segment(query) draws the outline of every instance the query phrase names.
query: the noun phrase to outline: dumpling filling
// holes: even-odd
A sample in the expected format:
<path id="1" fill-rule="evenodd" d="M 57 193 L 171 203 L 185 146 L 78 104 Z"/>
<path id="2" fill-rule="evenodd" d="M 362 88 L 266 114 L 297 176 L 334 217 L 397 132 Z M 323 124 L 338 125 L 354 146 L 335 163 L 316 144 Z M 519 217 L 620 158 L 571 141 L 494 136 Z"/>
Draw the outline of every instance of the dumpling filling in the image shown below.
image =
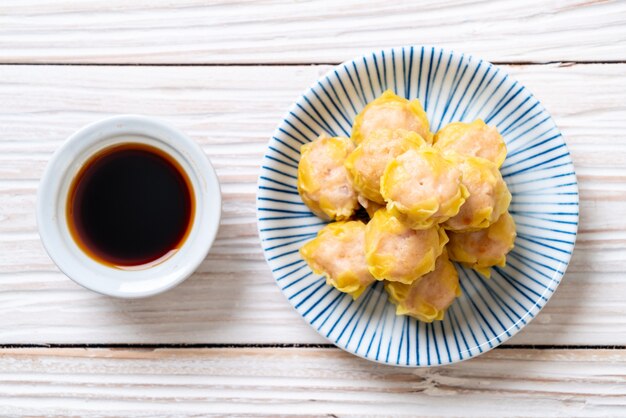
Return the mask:
<path id="1" fill-rule="evenodd" d="M 429 123 L 425 112 L 421 104 L 418 99 L 409 100 L 399 97 L 391 91 L 387 90 L 379 97 L 367 105 L 356 117 L 354 122 L 351 136 L 353 141 L 359 144 L 372 133 L 377 130 L 386 129 L 393 130 L 398 129 L 402 129 L 416 132 L 429 143 L 432 143 L 433 134 L 430 131 Z"/>
<path id="2" fill-rule="evenodd" d="M 486 125 L 482 120 L 478 119 L 471 123 L 457 122 L 448 124 L 435 135 L 434 142 L 434 147 L 447 152 L 455 152 L 463 155 L 479 157 L 492 161 L 499 168 L 505 160 L 507 152 L 505 143 L 502 137 L 495 127 Z"/>
<path id="3" fill-rule="evenodd" d="M 349 154 L 354 150 L 354 145 L 350 139 L 343 137 L 329 137 L 321 135 L 317 140 L 301 146 L 301 157 L 298 168 L 298 176 L 297 187 L 304 203 L 318 216 L 327 220 L 345 220 L 352 216 L 358 207 L 357 194 L 353 187 L 344 163 Z"/>
<path id="4" fill-rule="evenodd" d="M 461 207 L 459 213 L 445 222 L 444 227 L 449 230 L 460 232 L 467 232 L 485 228 L 497 220 L 508 208 L 511 201 L 511 195 L 496 165 L 490 161 L 476 157 L 459 158 L 459 167 L 462 172 L 462 181 L 469 192 L 469 196 Z"/>
<path id="5" fill-rule="evenodd" d="M 515 223 L 509 212 L 505 212 L 496 222 L 486 229 L 473 232 L 461 233 L 449 232 L 449 240 L 448 251 L 451 259 L 460 262 L 469 267 L 472 268 L 489 279 L 491 272 L 490 267 L 497 266 L 504 267 L 506 263 L 506 256 L 513 248 L 516 235 Z"/>
<path id="6" fill-rule="evenodd" d="M 366 227 L 365 242 L 366 262 L 372 275 L 377 279 L 410 284 L 435 268 L 435 262 L 441 253 L 448 239 L 444 231 L 437 226 L 421 230 L 412 229 L 385 209 L 379 209 Z"/>
<path id="7" fill-rule="evenodd" d="M 326 225 L 318 234 L 316 238 L 304 245 L 300 250 L 302 257 L 309 265 L 315 274 L 324 275 L 327 283 L 342 292 L 348 293 L 356 300 L 375 279 L 370 273 L 365 260 L 365 224 L 359 221 L 349 221 L 347 222 L 337 222 Z"/>
<path id="8" fill-rule="evenodd" d="M 369 135 L 348 157 L 345 164 L 351 176 L 354 186 L 358 193 L 367 199 L 380 204 L 384 204 L 384 200 L 380 192 L 380 181 L 387 164 L 396 157 L 410 149 L 418 149 L 425 144 L 424 139 L 414 132 L 400 129 L 396 130 L 384 130 L 376 131 Z"/>
<path id="9" fill-rule="evenodd" d="M 396 282 L 385 282 L 385 289 L 389 295 L 389 299 L 396 307 L 396 315 L 408 315 L 425 322 L 431 322 L 435 320 L 443 320 L 445 312 L 455 299 L 461 295 L 458 273 L 453 263 L 449 261 L 446 251 L 437 259 L 435 269 L 419 280 L 409 285 Z"/>
<path id="10" fill-rule="evenodd" d="M 381 194 L 387 202 L 387 208 L 396 216 L 403 217 L 412 228 L 419 229 L 429 228 L 436 224 L 444 222 L 458 213 L 468 194 L 467 190 L 462 183 L 462 172 L 453 160 L 431 147 L 425 146 L 418 150 L 409 150 L 390 162 L 387 166 L 381 180 Z"/>

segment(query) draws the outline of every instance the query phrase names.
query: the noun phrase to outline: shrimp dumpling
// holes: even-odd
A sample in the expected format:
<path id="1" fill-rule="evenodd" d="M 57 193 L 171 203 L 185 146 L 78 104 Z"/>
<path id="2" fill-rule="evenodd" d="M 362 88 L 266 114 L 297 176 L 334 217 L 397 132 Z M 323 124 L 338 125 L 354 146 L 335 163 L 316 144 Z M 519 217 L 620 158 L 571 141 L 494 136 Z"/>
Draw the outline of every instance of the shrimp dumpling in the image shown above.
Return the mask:
<path id="1" fill-rule="evenodd" d="M 354 149 L 354 145 L 349 138 L 341 137 L 329 137 L 322 135 L 316 140 L 302 146 L 300 161 L 298 167 L 298 178 L 297 182 L 298 190 L 304 203 L 319 217 L 329 220 L 344 220 L 350 218 L 358 207 L 357 196 L 344 164 L 347 157 Z"/>
<path id="2" fill-rule="evenodd" d="M 458 122 L 450 123 L 436 133 L 434 140 L 434 147 L 446 152 L 455 152 L 463 155 L 479 157 L 492 161 L 499 168 L 505 160 L 507 152 L 505 143 L 502 137 L 495 127 L 486 125 L 482 120 L 478 119 L 470 123 Z"/>
<path id="3" fill-rule="evenodd" d="M 396 216 L 400 217 L 414 229 L 424 229 L 429 228 L 436 224 L 444 222 L 457 214 L 468 195 L 467 189 L 462 182 L 462 173 L 460 169 L 452 158 L 429 146 L 425 146 L 417 150 L 411 149 L 397 157 L 388 164 L 381 180 L 381 193 L 387 203 L 387 209 Z"/>
<path id="4" fill-rule="evenodd" d="M 410 149 L 418 149 L 427 142 L 417 133 L 401 129 L 393 130 L 384 129 L 373 132 L 359 144 L 346 160 L 345 164 L 351 176 L 354 187 L 360 195 L 373 202 L 384 204 L 384 200 L 380 192 L 380 180 L 387 165 L 394 158 Z"/>
<path id="5" fill-rule="evenodd" d="M 418 281 L 411 284 L 405 284 L 397 282 L 385 282 L 385 289 L 389 295 L 389 299 L 396 307 L 396 315 L 408 315 L 425 322 L 431 322 L 435 320 L 443 320 L 445 312 L 455 299 L 461 295 L 458 273 L 455 267 L 448 257 L 445 250 L 437 260 L 435 269 Z"/>
<path id="6" fill-rule="evenodd" d="M 433 134 L 430 130 L 428 119 L 426 114 L 421 104 L 418 99 L 408 100 L 398 96 L 388 89 L 379 97 L 367 105 L 355 118 L 352 131 L 352 139 L 358 144 L 373 132 L 382 129 L 402 129 L 416 132 L 429 143 L 432 143 Z"/>
<path id="7" fill-rule="evenodd" d="M 458 158 L 458 166 L 462 172 L 462 181 L 469 192 L 469 196 L 461 207 L 459 213 L 445 222 L 444 228 L 458 232 L 467 232 L 485 228 L 497 220 L 508 208 L 511 201 L 511 196 L 499 170 L 495 164 L 490 161 L 477 157 Z"/>
<path id="8" fill-rule="evenodd" d="M 475 270 L 484 276 L 490 278 L 490 267 L 495 266 L 503 267 L 506 263 L 506 255 L 513 249 L 516 232 L 515 222 L 509 212 L 505 212 L 499 219 L 488 228 L 473 232 L 459 233 L 449 231 L 449 240 L 448 251 L 452 260 L 457 261 Z"/>
<path id="9" fill-rule="evenodd" d="M 365 224 L 359 221 L 342 221 L 328 224 L 318 233 L 317 237 L 306 244 L 300 249 L 300 254 L 315 273 L 326 277 L 326 282 L 340 291 L 350 294 L 354 299 L 358 298 L 369 285 L 375 281 L 374 277 L 370 274 L 365 259 Z"/>
<path id="10" fill-rule="evenodd" d="M 436 226 L 422 230 L 414 230 L 400 220 L 385 209 L 380 209 L 374 215 L 366 227 L 365 240 L 365 255 L 369 270 L 376 279 L 410 284 L 435 268 L 435 261 L 441 254 L 448 239 L 443 229 Z"/>

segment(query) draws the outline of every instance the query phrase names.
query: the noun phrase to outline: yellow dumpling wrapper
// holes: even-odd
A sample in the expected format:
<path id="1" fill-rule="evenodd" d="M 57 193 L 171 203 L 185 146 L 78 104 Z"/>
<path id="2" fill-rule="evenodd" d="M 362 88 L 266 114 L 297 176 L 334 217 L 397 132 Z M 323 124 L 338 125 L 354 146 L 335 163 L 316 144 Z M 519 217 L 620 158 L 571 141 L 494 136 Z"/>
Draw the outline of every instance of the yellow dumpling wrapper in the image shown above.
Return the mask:
<path id="1" fill-rule="evenodd" d="M 402 129 L 390 130 L 386 129 L 375 131 L 368 135 L 347 158 L 345 164 L 350 174 L 354 187 L 358 193 L 367 199 L 380 204 L 385 203 L 380 191 L 380 181 L 387 164 L 396 157 L 410 149 L 417 149 L 426 144 L 425 140 L 415 132 Z"/>
<path id="2" fill-rule="evenodd" d="M 430 130 L 428 119 L 426 114 L 421 104 L 418 99 L 408 100 L 398 96 L 388 89 L 379 97 L 368 104 L 355 118 L 352 130 L 351 138 L 358 144 L 373 132 L 382 129 L 403 129 L 416 132 L 429 143 L 432 143 L 433 134 Z"/>
<path id="3" fill-rule="evenodd" d="M 462 172 L 452 157 L 448 156 L 429 146 L 424 146 L 417 150 L 412 149 L 400 155 L 388 164 L 381 180 L 381 193 L 387 203 L 387 209 L 415 229 L 424 229 L 443 222 L 456 215 L 468 196 L 468 192 L 462 181 Z"/>
<path id="4" fill-rule="evenodd" d="M 425 322 L 431 322 L 435 320 L 443 320 L 446 311 L 455 299 L 461 295 L 458 273 L 453 263 L 449 260 L 446 251 L 437 259 L 435 269 L 419 280 L 409 285 L 396 282 L 385 282 L 385 289 L 389 295 L 389 299 L 396 307 L 396 315 L 408 315 Z"/>
<path id="5" fill-rule="evenodd" d="M 486 229 L 473 232 L 457 233 L 451 231 L 448 233 L 450 241 L 448 247 L 448 251 L 451 259 L 460 262 L 469 267 L 472 268 L 489 279 L 491 272 L 490 267 L 495 266 L 505 267 L 506 263 L 506 256 L 514 247 L 514 243 L 516 236 L 516 227 L 513 219 L 509 212 L 505 212 L 496 222 Z"/>
<path id="6" fill-rule="evenodd" d="M 317 233 L 317 237 L 301 247 L 300 254 L 315 274 L 326 276 L 326 283 L 345 293 L 349 294 L 355 299 L 359 297 L 367 287 L 376 280 L 370 273 L 365 260 L 365 224 L 359 221 L 345 221 L 330 223 Z"/>
<path id="7" fill-rule="evenodd" d="M 422 230 L 414 230 L 400 220 L 385 209 L 380 209 L 374 215 L 366 227 L 365 240 L 365 255 L 367 264 L 372 275 L 377 279 L 410 284 L 434 269 L 436 260 L 442 253 L 445 245 L 448 241 L 445 231 L 437 226 Z"/>
<path id="8" fill-rule="evenodd" d="M 341 137 L 330 137 L 322 135 L 316 140 L 302 146 L 298 172 L 297 187 L 303 202 L 319 217 L 329 220 L 345 220 L 351 217 L 358 207 L 357 194 L 353 187 L 344 163 L 349 154 L 354 150 L 354 145 L 349 138 Z"/>
<path id="9" fill-rule="evenodd" d="M 462 172 L 462 182 L 469 192 L 469 196 L 461 207 L 459 213 L 445 222 L 444 228 L 458 232 L 468 232 L 486 228 L 498 219 L 508 208 L 511 201 L 511 195 L 497 166 L 491 161 L 477 157 L 462 157 L 457 157 L 458 165 Z"/>
<path id="10" fill-rule="evenodd" d="M 507 151 L 505 143 L 502 137 L 495 127 L 486 125 L 482 120 L 478 119 L 470 123 L 458 122 L 450 123 L 436 133 L 434 140 L 434 147 L 447 152 L 455 152 L 463 155 L 479 157 L 492 161 L 499 168 L 503 163 L 507 155 Z"/>

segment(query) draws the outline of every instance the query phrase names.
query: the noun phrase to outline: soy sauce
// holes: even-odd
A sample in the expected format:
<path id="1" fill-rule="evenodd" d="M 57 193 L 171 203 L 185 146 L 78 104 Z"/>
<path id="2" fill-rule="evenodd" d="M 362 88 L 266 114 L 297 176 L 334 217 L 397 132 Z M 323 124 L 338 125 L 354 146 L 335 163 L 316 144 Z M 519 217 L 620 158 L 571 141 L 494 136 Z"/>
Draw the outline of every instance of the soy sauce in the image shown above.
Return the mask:
<path id="1" fill-rule="evenodd" d="M 185 171 L 170 155 L 152 146 L 136 143 L 126 143 L 104 149 L 90 158 L 76 175 L 70 187 L 66 214 L 71 235 L 83 251 L 100 263 L 121 268 L 149 265 L 157 263 L 171 255 L 183 244 L 190 230 L 194 213 L 194 202 L 193 189 Z"/>

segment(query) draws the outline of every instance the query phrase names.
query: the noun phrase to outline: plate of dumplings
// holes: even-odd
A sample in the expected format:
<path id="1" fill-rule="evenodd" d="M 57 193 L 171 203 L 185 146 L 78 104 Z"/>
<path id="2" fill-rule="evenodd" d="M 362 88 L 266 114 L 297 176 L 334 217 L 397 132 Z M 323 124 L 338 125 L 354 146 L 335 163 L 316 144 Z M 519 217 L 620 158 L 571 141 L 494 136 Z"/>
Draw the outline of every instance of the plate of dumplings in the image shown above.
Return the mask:
<path id="1" fill-rule="evenodd" d="M 555 291 L 563 277 L 574 247 L 578 224 L 578 188 L 574 168 L 564 140 L 550 115 L 530 92 L 501 69 L 475 57 L 434 47 L 413 46 L 379 51 L 341 64 L 327 73 L 297 99 L 270 139 L 259 175 L 257 199 L 258 227 L 264 254 L 278 286 L 299 314 L 321 335 L 340 348 L 361 357 L 389 365 L 423 367 L 442 365 L 466 360 L 494 348 L 516 334 L 536 316 Z"/>

